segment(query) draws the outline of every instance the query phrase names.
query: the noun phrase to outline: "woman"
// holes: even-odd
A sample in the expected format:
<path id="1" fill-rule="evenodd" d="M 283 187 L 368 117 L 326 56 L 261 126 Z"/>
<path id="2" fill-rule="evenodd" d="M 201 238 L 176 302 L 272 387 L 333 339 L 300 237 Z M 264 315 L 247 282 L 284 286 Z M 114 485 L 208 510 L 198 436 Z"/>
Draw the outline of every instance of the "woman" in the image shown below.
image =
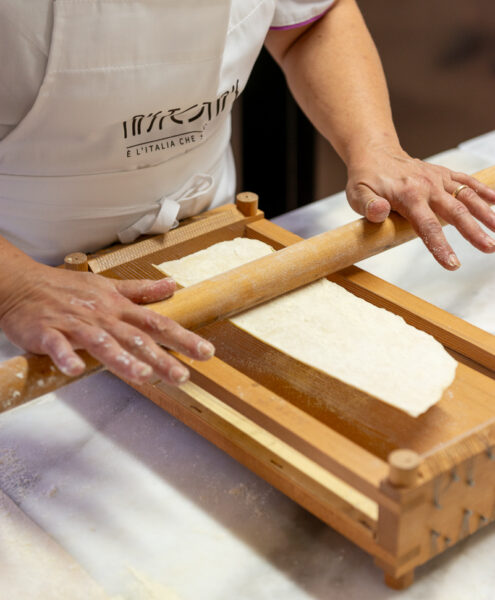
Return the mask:
<path id="1" fill-rule="evenodd" d="M 443 235 L 438 216 L 451 223 L 475 246 L 485 253 L 495 251 L 495 242 L 478 226 L 477 219 L 495 231 L 495 216 L 488 206 L 495 201 L 495 193 L 470 177 L 412 159 L 401 149 L 392 121 L 386 85 L 377 53 L 354 0 L 180 0 L 157 3 L 150 0 L 111 1 L 39 0 L 34 11 L 26 0 L 0 0 L 0 35 L 10 58 L 0 68 L 0 135 L 0 247 L 3 259 L 0 268 L 0 326 L 14 343 L 27 350 L 50 355 L 61 371 L 76 377 L 85 367 L 73 349 L 84 348 L 117 374 L 139 383 L 154 373 L 173 384 L 185 382 L 189 372 L 158 344 L 200 360 L 213 356 L 212 344 L 138 305 L 168 297 L 175 289 L 172 280 L 115 282 L 90 274 L 79 274 L 51 268 L 73 250 L 92 251 L 118 240 L 129 243 L 142 233 L 164 233 L 179 220 L 232 199 L 235 187 L 232 159 L 229 146 L 231 106 L 244 87 L 263 42 L 284 71 L 294 96 L 318 129 L 334 146 L 348 167 L 347 196 L 352 207 L 373 222 L 382 222 L 393 208 L 409 220 L 437 261 L 448 270 L 459 268 L 459 261 Z"/>

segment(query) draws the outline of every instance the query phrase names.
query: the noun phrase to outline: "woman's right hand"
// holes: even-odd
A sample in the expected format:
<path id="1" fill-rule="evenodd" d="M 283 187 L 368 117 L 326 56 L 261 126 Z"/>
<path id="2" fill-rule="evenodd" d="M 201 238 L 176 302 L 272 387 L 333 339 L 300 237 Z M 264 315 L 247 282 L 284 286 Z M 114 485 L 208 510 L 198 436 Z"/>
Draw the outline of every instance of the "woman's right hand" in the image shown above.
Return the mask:
<path id="1" fill-rule="evenodd" d="M 178 385 L 185 382 L 189 376 L 188 370 L 164 348 L 177 351 L 193 359 L 206 360 L 214 355 L 214 347 L 207 341 L 168 318 L 146 309 L 143 305 L 170 297 L 175 289 L 175 282 L 168 278 L 157 281 L 149 280 L 114 280 L 90 273 L 74 272 L 41 265 L 26 257 L 21 268 L 8 270 L 8 257 L 2 268 L 0 284 L 0 327 L 14 344 L 32 353 L 49 355 L 60 371 L 70 376 L 79 376 L 86 366 L 74 350 L 83 348 L 114 373 L 136 383 L 144 383 L 154 374 L 171 384 Z"/>

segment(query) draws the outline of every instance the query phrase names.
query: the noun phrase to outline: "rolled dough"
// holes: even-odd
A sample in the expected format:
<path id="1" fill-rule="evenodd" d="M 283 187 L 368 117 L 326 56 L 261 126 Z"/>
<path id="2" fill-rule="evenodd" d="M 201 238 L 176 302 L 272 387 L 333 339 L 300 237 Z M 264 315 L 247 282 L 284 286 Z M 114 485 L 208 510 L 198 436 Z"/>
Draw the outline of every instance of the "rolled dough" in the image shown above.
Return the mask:
<path id="1" fill-rule="evenodd" d="M 243 313 L 231 319 L 235 325 L 283 352 L 415 417 L 419 416 L 437 402 L 454 380 L 457 363 L 432 336 L 407 324 L 402 318 L 384 309 L 379 308 L 355 296 L 336 284 L 323 279 Z M 275 251 L 270 246 L 260 241 L 246 238 L 237 238 L 231 241 L 222 242 L 178 260 L 169 261 L 157 266 L 160 271 L 172 277 L 183 286 L 188 286 Z"/>

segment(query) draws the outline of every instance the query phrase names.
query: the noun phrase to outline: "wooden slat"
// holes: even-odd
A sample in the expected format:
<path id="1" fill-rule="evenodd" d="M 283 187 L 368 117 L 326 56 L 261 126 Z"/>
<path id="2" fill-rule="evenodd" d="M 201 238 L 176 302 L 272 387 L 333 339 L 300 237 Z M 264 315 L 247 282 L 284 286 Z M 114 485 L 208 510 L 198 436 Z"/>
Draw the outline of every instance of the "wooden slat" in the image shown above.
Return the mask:
<path id="1" fill-rule="evenodd" d="M 164 234 L 151 237 L 135 243 L 119 247 L 111 252 L 100 255 L 95 255 L 89 259 L 89 266 L 93 272 L 103 274 L 110 277 L 121 278 L 133 273 L 137 277 L 143 277 L 142 272 L 133 270 L 132 266 L 136 264 L 141 266 L 170 260 L 169 256 L 174 256 L 195 251 L 204 247 L 205 243 L 212 244 L 222 240 L 221 231 L 231 231 L 231 236 L 225 239 L 230 239 L 243 234 L 245 224 L 264 218 L 261 210 L 251 217 L 246 217 L 232 205 L 227 205 L 185 221 L 181 226 Z M 192 248 L 187 244 L 192 242 Z M 172 254 L 166 252 L 168 249 Z"/>
<path id="2" fill-rule="evenodd" d="M 277 250 L 286 246 L 294 244 L 302 240 L 303 238 L 265 219 L 249 224 L 246 228 L 246 238 L 257 239 L 272 246 Z"/>
<path id="3" fill-rule="evenodd" d="M 495 371 L 495 336 L 379 278 L 356 267 L 350 267 L 340 272 L 331 279 L 351 292 L 367 301 L 380 306 L 403 317 L 409 324 L 430 334 L 446 347 L 484 366 L 491 371 Z"/>
<path id="4" fill-rule="evenodd" d="M 366 551 L 386 561 L 392 561 L 394 557 L 375 543 L 374 536 L 376 510 L 370 500 L 361 505 L 359 498 L 357 507 L 341 496 L 342 490 L 334 481 L 329 480 L 328 475 L 304 456 L 217 398 L 194 383 L 190 382 L 180 388 L 172 387 L 162 383 L 134 387 L 153 401 L 257 474 L 269 482 L 316 516 L 349 538 Z M 351 497 L 356 493 L 350 490 Z"/>
<path id="5" fill-rule="evenodd" d="M 492 166 L 485 169 L 474 174 L 473 175 L 477 180 L 492 188 L 495 188 L 495 166 Z"/>
<path id="6" fill-rule="evenodd" d="M 299 451 L 312 460 L 375 501 L 380 500 L 386 504 L 387 500 L 379 491 L 380 483 L 389 471 L 386 463 L 276 394 L 224 362 L 215 357 L 204 363 L 192 360 L 181 356 L 181 360 L 191 369 L 192 381 L 242 414 Z"/>
<path id="7" fill-rule="evenodd" d="M 382 403 L 353 394 L 352 388 L 342 389 L 328 376 L 308 367 L 262 342 L 231 324 L 224 323 L 206 328 L 201 331 L 217 345 L 217 355 L 269 388 L 282 395 L 301 408 L 363 447 L 384 459 L 390 451 L 398 447 L 408 447 L 426 456 L 421 471 L 424 481 L 451 467 L 453 456 L 460 461 L 480 451 L 479 444 L 489 445 L 492 431 L 491 423 L 495 417 L 495 392 L 494 373 L 491 369 L 495 356 L 495 337 L 414 296 L 355 267 L 351 267 L 328 278 L 364 299 L 402 316 L 411 324 L 435 336 L 456 356 L 467 357 L 459 366 L 455 382 L 438 403 L 423 415 L 415 419 Z M 247 236 L 269 243 L 276 248 L 299 241 L 299 237 L 267 221 L 261 221 L 247 226 Z"/>
<path id="8" fill-rule="evenodd" d="M 422 454 L 434 447 L 464 435 L 468 436 L 471 429 L 481 427 L 495 416 L 493 401 L 495 394 L 495 381 L 470 367 L 460 364 L 453 384 L 444 394 L 441 400 L 420 417 L 415 418 L 350 386 L 327 374 L 305 364 L 258 339 L 230 322 L 223 322 L 200 329 L 199 333 L 211 341 L 216 347 L 217 356 L 230 365 L 301 409 L 343 436 L 385 461 L 391 451 L 404 446 Z"/>
<path id="9" fill-rule="evenodd" d="M 199 386 L 190 381 L 177 389 L 162 382 L 156 385 L 157 389 L 168 395 L 181 400 L 202 414 L 207 409 L 211 423 L 213 414 L 221 419 L 224 427 L 229 427 L 235 434 L 230 439 L 238 445 L 243 445 L 238 438 L 241 434 L 257 444 L 256 455 L 266 463 L 270 462 L 277 470 L 284 470 L 285 477 L 320 498 L 322 506 L 326 504 L 336 510 L 343 512 L 366 526 L 368 535 L 372 535 L 378 519 L 378 504 L 371 500 L 280 439 L 269 432 Z"/>

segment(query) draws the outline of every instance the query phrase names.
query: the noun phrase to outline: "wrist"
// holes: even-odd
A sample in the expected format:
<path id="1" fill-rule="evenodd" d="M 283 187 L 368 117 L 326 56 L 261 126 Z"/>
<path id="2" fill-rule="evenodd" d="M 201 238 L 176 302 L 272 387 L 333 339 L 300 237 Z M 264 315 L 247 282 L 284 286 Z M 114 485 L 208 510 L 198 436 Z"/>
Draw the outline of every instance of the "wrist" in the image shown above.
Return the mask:
<path id="1" fill-rule="evenodd" d="M 23 291 L 29 281 L 36 281 L 40 277 L 35 273 L 43 266 L 32 259 L 24 253 L 4 240 L 1 240 L 0 246 L 0 250 L 3 257 L 0 269 L 0 326 L 3 317 L 16 302 L 16 299 L 23 296 Z"/>
<path id="2" fill-rule="evenodd" d="M 385 133 L 380 135 L 375 135 L 367 137 L 361 137 L 356 143 L 348 145 L 344 154 L 343 159 L 349 171 L 360 168 L 364 165 L 370 162 L 375 162 L 380 155 L 385 155 L 391 158 L 404 158 L 408 156 L 401 146 L 398 138 L 396 134 Z"/>

